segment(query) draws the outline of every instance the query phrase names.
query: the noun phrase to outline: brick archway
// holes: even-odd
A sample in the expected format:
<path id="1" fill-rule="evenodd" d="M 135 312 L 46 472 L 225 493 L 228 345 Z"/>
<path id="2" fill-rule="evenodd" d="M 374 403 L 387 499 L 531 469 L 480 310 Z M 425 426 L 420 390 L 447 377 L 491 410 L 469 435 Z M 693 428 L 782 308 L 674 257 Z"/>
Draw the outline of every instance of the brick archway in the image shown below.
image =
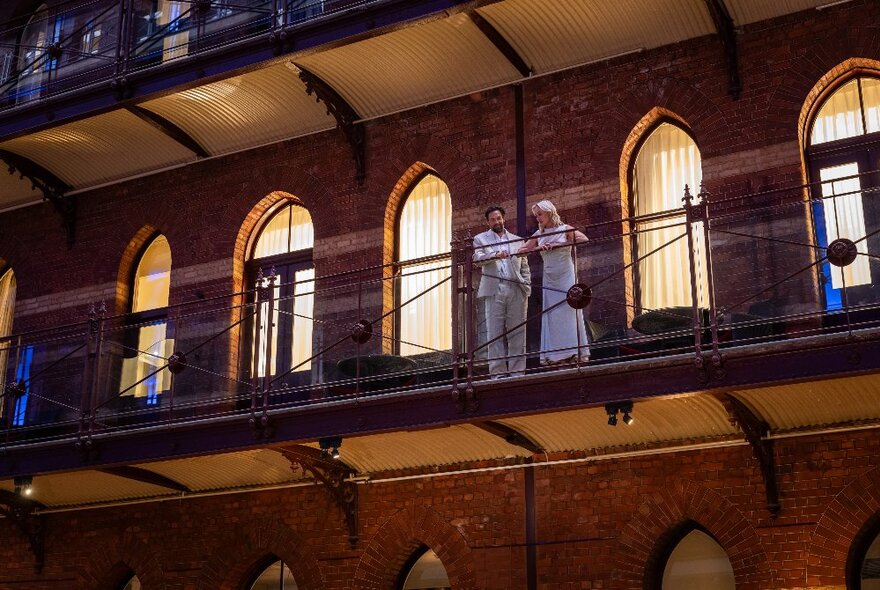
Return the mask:
<path id="1" fill-rule="evenodd" d="M 448 522 L 438 513 L 430 508 L 420 507 L 400 510 L 382 526 L 366 548 L 359 563 L 351 586 L 352 590 L 393 590 L 404 565 L 420 546 L 426 545 L 436 553 L 446 569 L 451 587 L 455 590 L 476 589 L 475 561 L 471 550 L 463 534 Z"/>
<path id="2" fill-rule="evenodd" d="M 125 582 L 132 571 L 138 578 L 145 590 L 163 590 L 166 585 L 161 556 L 156 550 L 139 540 L 130 532 L 126 531 L 121 537 L 107 539 L 93 551 L 81 573 L 78 577 L 77 586 L 80 590 L 118 590 L 119 585 Z"/>
<path id="3" fill-rule="evenodd" d="M 880 512 L 880 468 L 875 468 L 853 481 L 838 493 L 826 508 L 816 524 L 808 550 L 805 577 L 805 584 L 810 587 L 844 587 L 846 583 L 846 564 L 854 541 L 870 519 Z"/>
<path id="4" fill-rule="evenodd" d="M 291 568 L 299 590 L 319 590 L 324 587 L 323 576 L 318 563 L 303 540 L 293 531 L 276 517 L 266 517 L 241 524 L 228 535 L 221 538 L 215 546 L 212 556 L 203 566 L 203 573 L 196 587 L 201 590 L 241 590 L 251 577 L 259 573 L 259 568 L 266 564 L 267 559 L 278 558 Z"/>
<path id="5" fill-rule="evenodd" d="M 759 537 L 751 524 L 737 507 L 715 491 L 690 480 L 680 480 L 648 498 L 633 514 L 633 520 L 623 529 L 618 541 L 617 558 L 612 575 L 612 588 L 638 590 L 645 588 L 645 576 L 649 574 L 660 554 L 664 552 L 668 532 L 678 529 L 688 521 L 696 522 L 710 532 L 726 552 L 734 572 L 737 590 L 745 590 L 772 587 L 774 583 L 769 565 Z"/>
<path id="6" fill-rule="evenodd" d="M 142 227 L 136 232 L 124 250 L 120 261 L 117 276 L 114 309 L 107 312 L 119 315 L 127 312 L 131 295 L 131 286 L 137 262 L 147 245 L 157 236 L 161 233 L 155 226 L 147 224 Z"/>

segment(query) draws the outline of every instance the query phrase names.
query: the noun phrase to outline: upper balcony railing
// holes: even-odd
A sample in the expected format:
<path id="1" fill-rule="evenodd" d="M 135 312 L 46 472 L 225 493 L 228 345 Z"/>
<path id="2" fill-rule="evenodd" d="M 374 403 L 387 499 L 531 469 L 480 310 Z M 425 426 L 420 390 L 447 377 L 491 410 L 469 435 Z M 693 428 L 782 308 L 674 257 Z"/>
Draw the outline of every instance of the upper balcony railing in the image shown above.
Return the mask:
<path id="1" fill-rule="evenodd" d="M 290 31 L 351 9 L 384 3 L 388 0 L 158 0 L 72 0 L 59 5 L 41 9 L 29 19 L 19 19 L 0 26 L 0 110 L 99 83 L 125 84 L 126 76 L 257 37 L 272 35 L 281 40 Z"/>
<path id="2" fill-rule="evenodd" d="M 272 269 L 263 269 L 248 291 L 137 314 L 110 316 L 99 301 L 84 322 L 0 338 L 0 368 L 5 364 L 2 433 L 4 443 L 45 440 L 226 415 L 245 415 L 258 422 L 269 412 L 364 396 L 402 396 L 423 388 L 449 387 L 455 393 L 490 377 L 491 361 L 512 361 L 519 351 L 488 359 L 487 350 L 497 350 L 486 337 L 485 300 L 478 297 L 478 280 L 491 272 L 478 264 L 471 235 L 458 235 L 449 254 L 311 278 L 292 285 L 279 285 Z M 796 347 L 802 339 L 880 326 L 877 266 L 880 221 L 871 210 L 852 206 L 873 191 L 868 188 L 810 199 L 807 185 L 733 197 L 685 194 L 683 209 L 640 217 L 629 217 L 578 227 L 589 239 L 586 243 L 559 246 L 569 255 L 528 253 L 533 287 L 526 316 L 508 321 L 503 338 L 526 328 L 525 376 L 576 368 L 582 373 L 595 367 L 624 374 L 634 361 L 650 357 L 691 359 L 696 366 L 720 362 L 729 351 L 780 341 Z M 560 284 L 556 266 L 568 259 L 577 271 L 573 284 Z M 540 361 L 548 356 L 564 359 L 550 367 Z M 861 235 L 848 235 L 847 227 L 863 227 Z M 852 225 L 854 212 L 861 211 L 862 222 Z"/>

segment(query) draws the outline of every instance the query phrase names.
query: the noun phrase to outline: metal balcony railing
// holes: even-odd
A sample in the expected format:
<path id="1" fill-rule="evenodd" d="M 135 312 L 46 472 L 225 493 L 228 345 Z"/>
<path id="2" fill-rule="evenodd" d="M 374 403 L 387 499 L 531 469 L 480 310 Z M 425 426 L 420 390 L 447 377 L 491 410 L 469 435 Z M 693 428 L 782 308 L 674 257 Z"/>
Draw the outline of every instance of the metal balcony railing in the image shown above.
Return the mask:
<path id="1" fill-rule="evenodd" d="M 0 26 L 0 110 L 96 84 L 109 83 L 121 90 L 129 75 L 261 36 L 281 40 L 297 29 L 317 20 L 329 18 L 349 10 L 382 3 L 388 0 L 158 0 L 72 0 L 37 12 L 29 19 L 18 19 Z"/>
<path id="2" fill-rule="evenodd" d="M 226 415 L 246 415 L 257 424 L 271 411 L 368 396 L 403 396 L 422 389 L 447 387 L 454 393 L 489 378 L 485 321 L 477 291 L 480 276 L 471 235 L 454 238 L 450 254 L 321 276 L 280 291 L 274 271 L 265 268 L 248 291 L 131 315 L 110 315 L 99 301 L 83 322 L 0 338 L 0 374 L 5 382 L 1 439 L 5 444 L 77 436 Z M 624 374 L 631 362 L 650 357 L 690 358 L 697 367 L 721 361 L 728 350 L 784 340 L 795 346 L 802 337 L 867 329 L 880 325 L 876 254 L 880 249 L 880 220 L 864 207 L 861 235 L 847 235 L 846 221 L 860 208 L 851 205 L 874 192 L 870 188 L 812 199 L 805 196 L 821 187 L 798 186 L 745 195 L 711 197 L 706 191 L 692 197 L 686 188 L 682 209 L 645 216 L 609 220 L 579 227 L 590 240 L 571 248 L 578 279 L 561 290 L 544 280 L 540 255 L 528 254 L 534 283 L 526 319 L 506 332 L 527 328 L 526 376 L 601 366 Z M 549 367 L 540 365 L 541 347 L 542 298 L 551 288 L 566 293 L 560 305 L 583 309 L 589 341 L 568 362 Z M 684 241 L 684 259 L 652 270 L 652 261 Z M 644 276 L 660 277 L 678 290 L 649 292 Z M 402 341 L 403 322 L 420 321 L 415 340 Z M 812 230 L 818 217 L 836 220 L 834 229 Z M 418 306 L 420 317 L 406 315 Z M 653 296 L 657 307 L 644 305 Z"/>

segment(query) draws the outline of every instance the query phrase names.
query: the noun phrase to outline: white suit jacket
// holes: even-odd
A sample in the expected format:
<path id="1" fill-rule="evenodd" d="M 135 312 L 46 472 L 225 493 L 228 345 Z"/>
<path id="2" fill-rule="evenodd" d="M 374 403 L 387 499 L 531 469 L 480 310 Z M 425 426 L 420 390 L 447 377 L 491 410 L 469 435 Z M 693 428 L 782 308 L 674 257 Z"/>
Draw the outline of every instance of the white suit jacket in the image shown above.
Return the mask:
<path id="1" fill-rule="evenodd" d="M 484 297 L 493 296 L 497 293 L 502 274 L 500 266 L 501 260 L 494 257 L 499 249 L 509 247 L 510 253 L 515 253 L 524 242 L 520 241 L 507 244 L 497 242 L 496 235 L 491 229 L 474 236 L 474 261 L 481 267 L 482 275 L 478 291 L 477 297 Z M 514 276 L 514 280 L 523 292 L 525 297 L 528 297 L 531 291 L 530 281 L 531 281 L 529 264 L 526 257 L 511 255 L 509 260 Z M 507 240 L 520 240 L 519 236 L 507 231 Z"/>

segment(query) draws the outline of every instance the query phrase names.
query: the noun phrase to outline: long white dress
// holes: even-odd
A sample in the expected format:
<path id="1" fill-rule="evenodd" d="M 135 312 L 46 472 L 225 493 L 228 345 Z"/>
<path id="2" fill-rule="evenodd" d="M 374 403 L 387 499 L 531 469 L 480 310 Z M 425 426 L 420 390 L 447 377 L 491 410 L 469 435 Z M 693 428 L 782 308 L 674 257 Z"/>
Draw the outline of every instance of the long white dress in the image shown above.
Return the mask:
<path id="1" fill-rule="evenodd" d="M 564 246 L 567 242 L 565 230 L 574 229 L 570 226 L 565 225 L 549 229 L 545 232 L 539 229 L 534 235 L 539 246 L 553 244 L 558 246 L 551 250 L 541 250 L 543 265 L 543 308 L 541 334 L 541 352 L 540 359 L 542 364 L 552 363 L 570 359 L 574 361 L 580 346 L 580 357 L 582 361 L 589 358 L 589 350 L 582 310 L 574 310 L 565 300 L 568 289 L 577 282 L 571 247 Z"/>

